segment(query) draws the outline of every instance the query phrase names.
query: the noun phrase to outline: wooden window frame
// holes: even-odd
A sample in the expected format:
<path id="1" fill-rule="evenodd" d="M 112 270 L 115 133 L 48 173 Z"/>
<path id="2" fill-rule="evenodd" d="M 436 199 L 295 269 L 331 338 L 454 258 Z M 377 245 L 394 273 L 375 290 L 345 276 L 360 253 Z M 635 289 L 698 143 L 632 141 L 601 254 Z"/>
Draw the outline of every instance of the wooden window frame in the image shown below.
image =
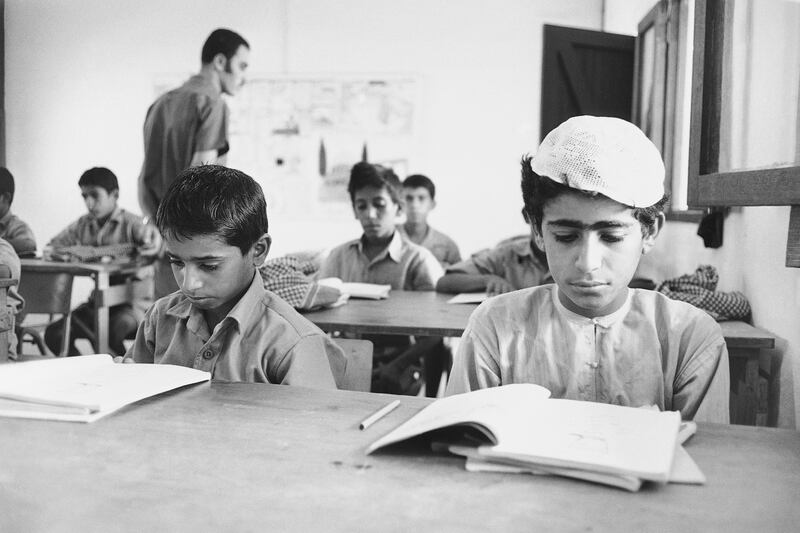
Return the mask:
<path id="1" fill-rule="evenodd" d="M 720 138 L 720 123 L 723 111 L 722 88 L 725 74 L 723 65 L 726 27 L 730 11 L 726 9 L 726 0 L 695 0 L 695 22 L 690 137 L 688 206 L 773 206 L 792 205 L 786 255 L 786 266 L 800 267 L 800 166 L 738 171 L 719 172 Z"/>

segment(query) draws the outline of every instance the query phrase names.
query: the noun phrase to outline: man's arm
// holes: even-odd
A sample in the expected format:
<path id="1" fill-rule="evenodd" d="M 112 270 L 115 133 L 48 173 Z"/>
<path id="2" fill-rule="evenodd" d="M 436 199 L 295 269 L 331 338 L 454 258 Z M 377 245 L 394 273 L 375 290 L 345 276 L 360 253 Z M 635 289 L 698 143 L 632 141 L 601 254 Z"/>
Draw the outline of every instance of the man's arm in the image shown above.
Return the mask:
<path id="1" fill-rule="evenodd" d="M 494 295 L 512 291 L 514 290 L 513 286 L 503 278 L 493 274 L 472 274 L 457 272 L 449 272 L 437 281 L 436 290 L 438 292 L 454 294 L 465 292 L 474 292 L 485 291 L 490 295 Z"/>

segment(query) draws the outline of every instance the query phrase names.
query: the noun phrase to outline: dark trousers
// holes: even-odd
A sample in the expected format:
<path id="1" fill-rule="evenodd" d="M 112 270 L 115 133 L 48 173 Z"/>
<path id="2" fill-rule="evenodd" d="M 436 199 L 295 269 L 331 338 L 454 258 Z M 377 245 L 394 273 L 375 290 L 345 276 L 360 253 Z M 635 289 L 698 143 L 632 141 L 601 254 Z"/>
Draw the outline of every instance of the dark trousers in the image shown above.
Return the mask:
<path id="1" fill-rule="evenodd" d="M 134 338 L 139 322 L 138 318 L 131 304 L 122 304 L 109 308 L 109 345 L 112 355 L 124 355 L 125 351 L 123 340 L 127 338 Z M 95 317 L 95 311 L 89 303 L 83 303 L 72 311 L 72 321 L 70 327 L 70 337 L 68 351 L 68 356 L 81 355 L 74 343 L 77 338 L 90 338 L 95 335 L 93 328 Z M 61 349 L 64 327 L 64 319 L 62 318 L 47 326 L 45 333 L 45 343 L 53 353 L 59 354 Z"/>

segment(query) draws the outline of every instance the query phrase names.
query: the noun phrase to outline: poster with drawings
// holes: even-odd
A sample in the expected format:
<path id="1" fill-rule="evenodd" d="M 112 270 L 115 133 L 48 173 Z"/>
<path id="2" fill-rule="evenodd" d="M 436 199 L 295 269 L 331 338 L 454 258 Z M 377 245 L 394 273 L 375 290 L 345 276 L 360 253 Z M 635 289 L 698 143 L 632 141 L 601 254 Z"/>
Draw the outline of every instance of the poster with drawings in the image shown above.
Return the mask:
<path id="1" fill-rule="evenodd" d="M 414 113 L 419 89 L 417 80 L 410 76 L 290 76 L 258 77 L 251 79 L 235 97 L 227 99 L 231 111 L 229 137 L 231 147 L 227 165 L 245 171 L 262 184 L 273 213 L 291 213 L 301 209 L 306 215 L 330 209 L 350 208 L 346 188 L 351 166 L 364 158 L 371 162 L 392 166 L 401 178 L 407 174 L 408 164 L 414 144 Z"/>

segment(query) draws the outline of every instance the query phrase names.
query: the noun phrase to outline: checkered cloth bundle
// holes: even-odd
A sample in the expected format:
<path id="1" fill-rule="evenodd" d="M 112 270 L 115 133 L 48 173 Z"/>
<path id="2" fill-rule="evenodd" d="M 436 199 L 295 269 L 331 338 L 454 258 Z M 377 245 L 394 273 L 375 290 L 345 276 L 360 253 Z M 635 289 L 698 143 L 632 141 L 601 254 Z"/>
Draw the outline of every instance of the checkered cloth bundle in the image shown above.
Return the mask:
<path id="1" fill-rule="evenodd" d="M 308 310 L 328 306 L 336 302 L 341 295 L 340 291 L 332 287 L 320 286 L 311 278 L 318 268 L 313 262 L 302 260 L 293 256 L 284 256 L 267 260 L 259 269 L 266 289 L 276 294 L 297 309 Z"/>
<path id="2" fill-rule="evenodd" d="M 687 302 L 705 311 L 717 321 L 749 319 L 751 310 L 749 303 L 743 294 L 737 291 L 729 292 L 720 292 L 715 290 L 718 282 L 718 274 L 714 266 L 708 265 L 700 265 L 693 274 L 688 274 L 665 281 L 655 289 L 671 298 Z"/>

